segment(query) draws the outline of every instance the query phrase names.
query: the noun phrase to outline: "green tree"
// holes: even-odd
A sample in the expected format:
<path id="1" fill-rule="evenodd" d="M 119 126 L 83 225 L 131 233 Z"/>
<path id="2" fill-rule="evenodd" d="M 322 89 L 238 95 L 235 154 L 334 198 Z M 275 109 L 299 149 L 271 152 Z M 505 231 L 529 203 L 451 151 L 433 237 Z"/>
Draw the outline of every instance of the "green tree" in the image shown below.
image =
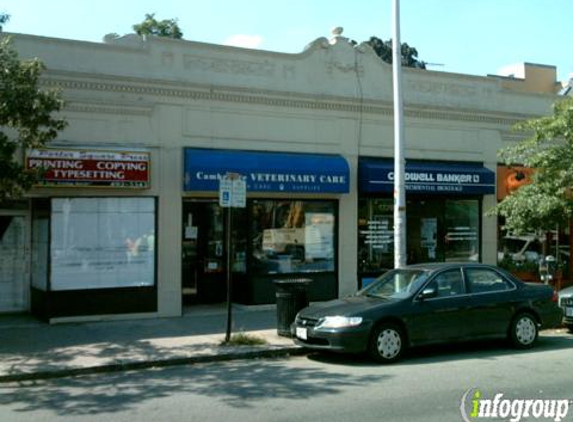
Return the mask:
<path id="1" fill-rule="evenodd" d="M 177 39 L 182 39 L 183 35 L 179 27 L 176 19 L 167 19 L 159 21 L 155 19 L 155 14 L 146 14 L 143 23 L 133 25 L 133 30 L 139 35 L 152 35 L 162 37 Z"/>
<path id="2" fill-rule="evenodd" d="M 10 17 L 10 16 L 6 14 L 0 13 L 0 31 L 2 31 L 4 25 L 9 21 Z"/>
<path id="3" fill-rule="evenodd" d="M 392 64 L 393 60 L 393 56 L 392 39 L 385 41 L 373 36 L 366 43 L 370 45 L 379 57 L 386 63 Z M 401 47 L 402 65 L 406 67 L 411 67 L 415 68 L 426 69 L 426 62 L 418 60 L 418 54 L 417 50 L 406 43 L 402 43 Z"/>
<path id="4" fill-rule="evenodd" d="M 553 115 L 529 120 L 515 126 L 516 130 L 531 133 L 529 138 L 499 152 L 500 158 L 509 165 L 522 165 L 535 169 L 531 184 L 526 185 L 509 195 L 487 214 L 505 216 L 505 228 L 512 232 L 518 233 L 553 230 L 558 225 L 567 225 L 573 214 L 573 98 L 569 97 L 555 103 L 553 107 Z"/>
<path id="5" fill-rule="evenodd" d="M 3 36 L 0 40 L 0 203 L 20 198 L 22 194 L 33 186 L 41 175 L 41 170 L 24 169 L 22 157 L 24 149 L 42 147 L 57 136 L 58 132 L 64 129 L 66 123 L 64 119 L 54 117 L 53 113 L 60 111 L 63 105 L 58 93 L 54 91 L 44 91 L 39 88 L 39 79 L 41 74 L 45 69 L 44 65 L 37 59 L 21 61 L 12 46 L 10 37 Z M 8 19 L 7 15 L 2 15 L 0 22 L 6 23 Z"/>

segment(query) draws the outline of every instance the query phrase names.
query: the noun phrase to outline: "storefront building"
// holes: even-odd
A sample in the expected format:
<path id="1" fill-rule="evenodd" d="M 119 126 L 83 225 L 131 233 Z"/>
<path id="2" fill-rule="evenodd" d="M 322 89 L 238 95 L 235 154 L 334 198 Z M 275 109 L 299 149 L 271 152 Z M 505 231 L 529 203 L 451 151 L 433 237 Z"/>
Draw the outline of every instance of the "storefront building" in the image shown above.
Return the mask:
<path id="1" fill-rule="evenodd" d="M 534 227 L 524 233 L 514 233 L 507 231 L 504 227 L 505 220 L 499 216 L 498 227 L 498 265 L 514 274 L 524 281 L 542 281 L 540 271 L 547 267 L 547 262 L 551 261 L 551 269 L 552 279 L 550 283 L 558 289 L 572 284 L 573 264 L 570 258 L 570 251 L 573 246 L 573 219 L 565 226 L 556 224 L 551 230 L 541 232 L 538 228 Z M 500 165 L 497 169 L 497 200 L 501 201 L 522 187 L 532 182 L 535 169 L 518 166 L 510 166 Z"/>
<path id="2" fill-rule="evenodd" d="M 46 320 L 61 317 L 103 314 L 157 312 L 157 299 L 155 233 L 157 229 L 156 197 L 146 195 L 150 182 L 150 153 L 143 151 L 84 149 L 76 148 L 54 148 L 29 151 L 26 157 L 26 167 L 47 169 L 40 186 L 62 191 L 57 196 L 31 199 L 31 224 L 32 232 L 30 258 L 30 309 L 35 315 Z M 89 196 L 90 189 L 107 189 L 107 195 Z M 118 197 L 114 190 L 123 190 L 125 194 Z M 76 196 L 78 188 L 88 195 Z"/>
<path id="3" fill-rule="evenodd" d="M 347 162 L 343 157 L 334 155 L 278 153 L 185 148 L 184 157 L 183 243 L 182 280 L 184 302 L 222 302 L 226 296 L 226 270 L 225 232 L 231 230 L 232 255 L 231 261 L 234 301 L 248 305 L 273 303 L 275 293 L 274 280 L 304 276 L 312 280 L 309 291 L 309 299 L 316 301 L 336 298 L 338 294 L 338 261 L 337 250 L 339 226 L 338 197 L 348 193 L 350 176 Z M 224 211 L 216 199 L 198 196 L 202 193 L 211 194 L 218 192 L 220 179 L 227 173 L 235 173 L 245 179 L 249 193 L 245 208 L 233 209 L 231 228 L 225 226 Z"/>
<path id="4" fill-rule="evenodd" d="M 28 152 L 27 165 L 50 167 L 50 174 L 21 202 L 0 211 L 0 292 L 5 292 L 0 312 L 27 311 L 53 322 L 105 318 L 178 316 L 188 304 L 222 302 L 226 293 L 225 279 L 229 257 L 234 301 L 246 305 L 274 303 L 273 279 L 311 278 L 311 300 L 324 300 L 349 294 L 391 265 L 393 136 L 391 66 L 383 63 L 367 45 L 355 46 L 343 36 L 315 40 L 301 54 L 286 54 L 134 35 L 106 37 L 103 44 L 12 34 L 21 58 L 38 57 L 48 66 L 41 83 L 47 88 L 61 88 L 68 127 L 46 149 Z M 497 221 L 483 213 L 496 203 L 495 174 L 498 149 L 518 139 L 509 129 L 514 122 L 549 113 L 555 95 L 511 88 L 520 81 L 462 75 L 405 68 L 403 76 L 406 130 L 408 262 L 471 259 L 495 264 L 497 247 Z M 245 207 L 233 209 L 229 228 L 218 200 L 218 181 L 229 172 L 247 182 Z M 227 233 L 232 238 L 230 251 L 224 246 Z"/>
<path id="5" fill-rule="evenodd" d="M 405 172 L 407 203 L 406 210 L 407 264 L 454 261 L 482 261 L 482 196 L 495 194 L 495 173 L 478 163 L 407 161 Z M 394 254 L 393 210 L 394 164 L 392 159 L 363 158 L 359 160 L 358 251 L 359 273 L 358 281 L 362 287 L 383 271 L 393 268 Z"/>

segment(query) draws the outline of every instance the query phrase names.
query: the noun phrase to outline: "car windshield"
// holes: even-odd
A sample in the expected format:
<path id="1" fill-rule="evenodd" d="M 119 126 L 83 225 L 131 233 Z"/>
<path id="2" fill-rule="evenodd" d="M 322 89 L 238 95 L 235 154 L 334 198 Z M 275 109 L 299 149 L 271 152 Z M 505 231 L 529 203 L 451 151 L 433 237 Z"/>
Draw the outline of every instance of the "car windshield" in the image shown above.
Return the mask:
<path id="1" fill-rule="evenodd" d="M 356 294 L 359 296 L 364 296 L 386 298 L 399 298 L 399 299 L 411 297 L 422 285 L 427 279 L 429 275 L 428 271 L 417 269 L 397 269 L 386 273 L 379 277 L 373 282 L 365 288 L 361 290 Z"/>

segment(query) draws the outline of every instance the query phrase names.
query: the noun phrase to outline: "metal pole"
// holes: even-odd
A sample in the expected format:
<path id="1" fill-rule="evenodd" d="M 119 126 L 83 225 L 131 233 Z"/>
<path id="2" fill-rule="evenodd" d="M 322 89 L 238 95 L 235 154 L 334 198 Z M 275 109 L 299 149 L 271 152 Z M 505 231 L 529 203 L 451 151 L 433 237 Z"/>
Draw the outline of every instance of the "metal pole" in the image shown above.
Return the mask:
<path id="1" fill-rule="evenodd" d="M 394 217 L 394 265 L 396 269 L 406 265 L 406 209 L 405 186 L 405 169 L 404 146 L 402 93 L 401 82 L 401 63 L 402 59 L 401 54 L 399 0 L 393 0 L 393 72 L 394 104 Z"/>
<path id="2" fill-rule="evenodd" d="M 226 240 L 226 248 L 227 254 L 226 261 L 227 295 L 227 322 L 226 331 L 225 342 L 229 342 L 231 337 L 232 315 L 232 284 L 231 279 L 232 275 L 231 266 L 231 225 L 232 207 L 228 207 L 226 215 L 227 216 L 226 229 L 227 227 Z"/>

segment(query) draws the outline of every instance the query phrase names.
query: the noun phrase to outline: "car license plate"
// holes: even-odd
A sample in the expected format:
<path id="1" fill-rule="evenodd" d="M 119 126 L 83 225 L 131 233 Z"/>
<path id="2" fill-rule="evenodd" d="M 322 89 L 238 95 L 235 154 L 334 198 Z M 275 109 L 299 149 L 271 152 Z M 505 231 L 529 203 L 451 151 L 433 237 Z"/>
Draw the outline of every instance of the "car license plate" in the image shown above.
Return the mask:
<path id="1" fill-rule="evenodd" d="M 307 340 L 307 329 L 305 328 L 300 327 L 296 327 L 296 337 L 303 340 Z"/>
<path id="2" fill-rule="evenodd" d="M 573 317 L 573 307 L 567 307 L 566 310 L 566 316 L 569 317 Z"/>

